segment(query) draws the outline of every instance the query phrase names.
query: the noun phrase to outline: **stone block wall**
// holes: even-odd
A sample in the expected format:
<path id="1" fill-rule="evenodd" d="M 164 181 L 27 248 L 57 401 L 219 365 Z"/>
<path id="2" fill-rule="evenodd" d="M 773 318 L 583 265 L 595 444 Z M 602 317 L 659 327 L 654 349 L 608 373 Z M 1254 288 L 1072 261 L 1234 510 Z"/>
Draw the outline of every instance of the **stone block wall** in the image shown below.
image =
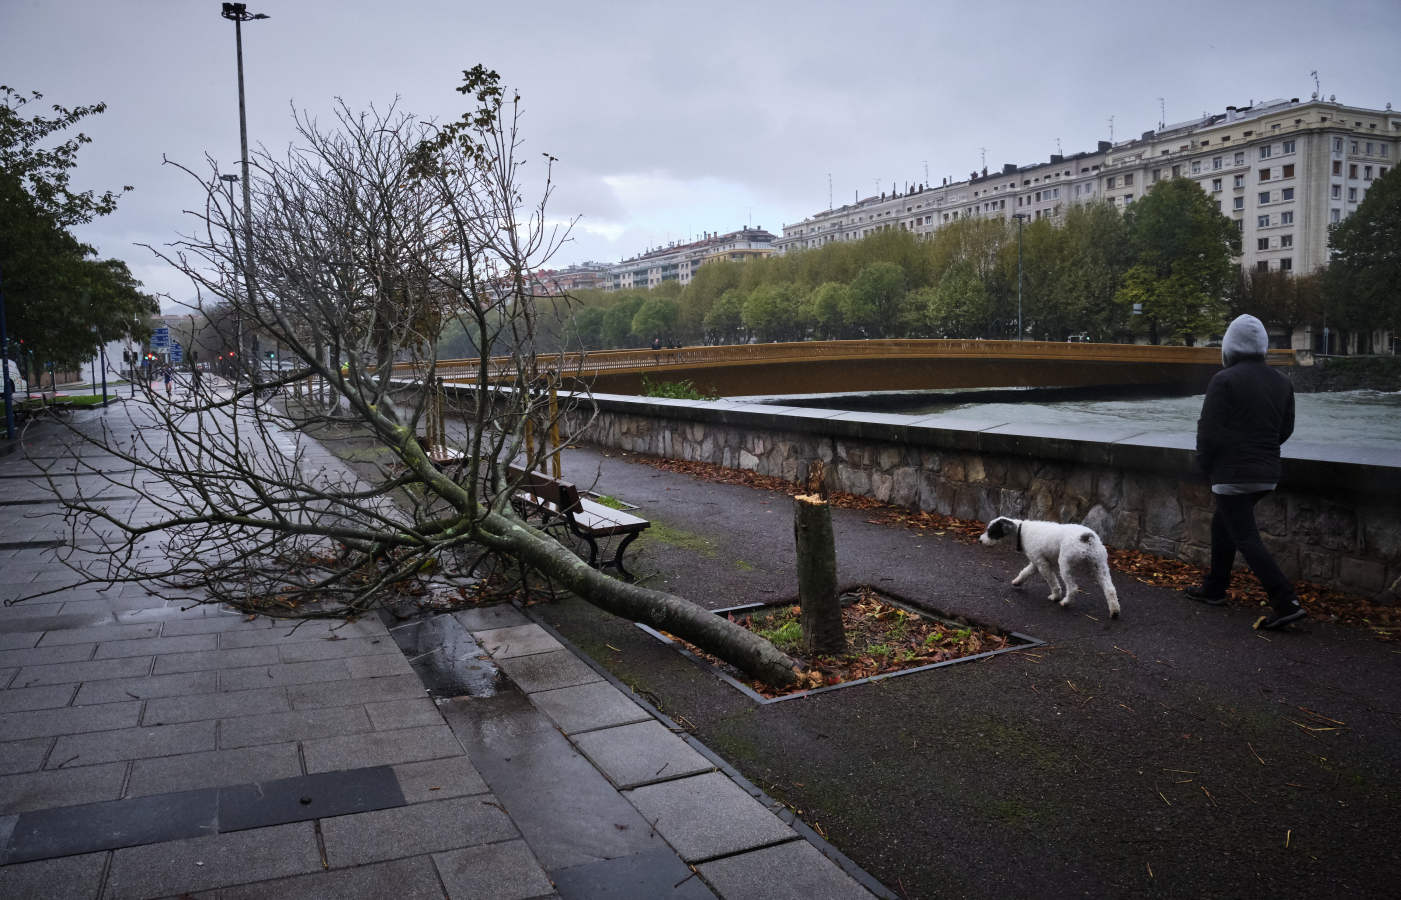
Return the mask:
<path id="1" fill-rule="evenodd" d="M 1208 486 L 1193 475 L 1191 452 L 1181 439 L 1106 441 L 997 429 L 919 427 L 904 417 L 599 395 L 595 400 L 597 415 L 581 439 L 589 443 L 642 454 L 712 463 L 792 480 L 803 477 L 811 460 L 823 460 L 832 488 L 905 507 L 984 521 L 999 515 L 1083 523 L 1095 529 L 1111 547 L 1134 548 L 1203 565 L 1207 561 L 1212 500 Z M 1376 597 L 1401 574 L 1401 469 L 1323 460 L 1287 461 L 1285 484 L 1259 505 L 1257 516 L 1267 545 L 1289 576 Z"/>

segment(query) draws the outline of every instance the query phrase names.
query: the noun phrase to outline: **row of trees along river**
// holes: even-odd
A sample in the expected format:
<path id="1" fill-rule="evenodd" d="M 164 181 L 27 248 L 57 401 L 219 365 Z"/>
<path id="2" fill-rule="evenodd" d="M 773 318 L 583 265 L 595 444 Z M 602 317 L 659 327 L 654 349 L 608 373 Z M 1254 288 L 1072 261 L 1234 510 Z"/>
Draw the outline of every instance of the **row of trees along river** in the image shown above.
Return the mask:
<path id="1" fill-rule="evenodd" d="M 745 262 L 715 261 L 701 266 L 687 286 L 668 281 L 650 290 L 578 293 L 570 325 L 558 325 L 545 342 L 594 349 L 646 346 L 655 338 L 687 344 L 874 337 L 1015 338 L 1018 309 L 1019 255 L 1023 322 L 1027 338 L 1060 341 L 1077 334 L 1094 341 L 1180 343 L 1221 333 L 1230 317 L 1247 311 L 1282 332 L 1326 322 L 1334 332 L 1401 331 L 1401 240 L 1401 173 L 1394 169 L 1372 185 L 1358 211 L 1331 231 L 1332 264 L 1314 273 L 1245 272 L 1232 260 L 1240 251 L 1240 230 L 1193 181 L 1181 178 L 1161 182 L 1123 211 L 1108 202 L 1069 207 L 1061 221 L 1042 219 L 1026 223 L 1020 241 L 1015 221 L 965 217 L 925 237 L 893 228 L 862 239 Z M 465 336 L 448 333 L 441 349 L 445 356 L 471 354 Z"/>

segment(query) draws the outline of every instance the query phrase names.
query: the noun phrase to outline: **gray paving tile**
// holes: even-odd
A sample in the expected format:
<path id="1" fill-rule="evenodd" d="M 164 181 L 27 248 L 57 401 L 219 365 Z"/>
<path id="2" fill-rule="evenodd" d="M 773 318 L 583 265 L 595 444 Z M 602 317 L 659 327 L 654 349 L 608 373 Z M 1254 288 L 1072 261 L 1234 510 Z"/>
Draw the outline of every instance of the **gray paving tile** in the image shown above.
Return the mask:
<path id="1" fill-rule="evenodd" d="M 224 719 L 220 721 L 219 738 L 220 749 L 230 749 L 247 746 L 354 734 L 373 730 L 373 726 L 363 707 L 329 707 Z"/>
<path id="2" fill-rule="evenodd" d="M 484 631 L 492 629 L 528 624 L 530 620 L 521 612 L 509 604 L 500 604 L 481 608 L 457 611 L 452 614 L 469 632 Z"/>
<path id="3" fill-rule="evenodd" d="M 38 647 L 0 651 L 0 666 L 13 667 L 40 666 L 75 662 L 90 659 L 97 644 L 91 643 Z"/>
<path id="4" fill-rule="evenodd" d="M 486 793 L 489 789 L 467 757 L 458 756 L 447 758 L 400 764 L 392 766 L 407 803 L 416 803 Z"/>
<path id="5" fill-rule="evenodd" d="M 77 856 L 0 866 L 0 896 L 12 898 L 62 898 L 97 897 L 109 853 L 100 852 Z"/>
<path id="6" fill-rule="evenodd" d="M 140 701 L 131 701 L 97 706 L 52 708 L 0 714 L 0 733 L 11 739 L 74 734 L 128 728 L 137 724 L 140 714 Z"/>
<path id="7" fill-rule="evenodd" d="M 126 658 L 47 665 L 26 666 L 15 677 L 10 687 L 24 687 L 48 684 L 72 683 L 108 679 L 139 677 L 150 673 L 151 657 L 132 657 Z"/>
<path id="8" fill-rule="evenodd" d="M 576 735 L 574 739 L 580 750 L 620 789 L 713 770 L 714 765 L 659 722 L 650 721 Z"/>
<path id="9" fill-rule="evenodd" d="M 423 698 L 427 696 L 423 685 L 415 673 L 376 678 L 368 678 L 290 686 L 286 689 L 292 708 L 304 708 L 345 705 Z"/>
<path id="10" fill-rule="evenodd" d="M 872 895 L 807 841 L 795 841 L 717 860 L 697 866 L 701 873 L 724 897 L 750 896 L 804 900 L 868 900 Z"/>
<path id="11" fill-rule="evenodd" d="M 40 647 L 157 637 L 160 629 L 158 625 L 146 624 L 121 625 L 117 624 L 105 624 L 96 626 L 47 631 L 39 643 Z"/>
<path id="12" fill-rule="evenodd" d="M 562 650 L 553 652 L 522 657 L 496 660 L 499 666 L 523 692 L 531 693 L 593 682 L 602 681 L 602 677 L 568 651 Z"/>
<path id="13" fill-rule="evenodd" d="M 443 890 L 430 855 L 419 856 L 345 869 L 334 869 L 313 874 L 222 889 L 218 891 L 218 900 L 273 900 L 277 898 L 296 898 L 300 900 L 379 900 L 390 897 L 402 900 L 442 900 Z"/>
<path id="14" fill-rule="evenodd" d="M 4 651 L 16 649 L 29 649 L 35 647 L 42 636 L 43 632 L 27 632 L 21 631 L 0 634 L 0 651 Z"/>
<path id="15" fill-rule="evenodd" d="M 121 849 L 113 852 L 105 898 L 163 897 L 320 871 L 321 863 L 313 823 L 303 822 L 286 825 Z"/>
<path id="16" fill-rule="evenodd" d="M 484 649 L 498 660 L 562 650 L 562 645 L 537 624 L 527 624 L 510 627 L 505 627 L 472 633 Z"/>
<path id="17" fill-rule="evenodd" d="M 343 622 L 332 620 L 308 620 L 300 623 L 278 622 L 269 628 L 228 630 L 221 633 L 219 639 L 221 649 L 228 649 L 255 646 L 276 645 L 280 646 L 296 643 L 325 641 L 329 638 L 344 640 L 360 638 L 383 638 L 387 633 L 384 626 L 377 621 L 369 619 L 362 619 L 354 622 Z"/>
<path id="18" fill-rule="evenodd" d="M 442 724 L 443 719 L 435 703 L 429 699 L 424 697 L 410 700 L 397 700 L 366 703 L 365 708 L 376 730 L 390 730 L 402 728 Z"/>
<path id="19" fill-rule="evenodd" d="M 510 819 L 489 794 L 414 805 L 321 820 L 321 829 L 330 866 L 336 867 L 454 849 L 514 838 L 518 835 Z"/>
<path id="20" fill-rule="evenodd" d="M 91 765 L 102 762 L 165 756 L 214 749 L 215 722 L 197 722 L 162 726 L 135 728 L 60 737 L 50 755 L 47 768 L 65 767 L 72 765 Z"/>
<path id="21" fill-rule="evenodd" d="M 495 900 L 521 900 L 548 895 L 553 892 L 553 884 L 523 840 L 509 840 L 500 842 L 439 853 L 432 856 L 451 900 L 491 897 Z"/>
<path id="22" fill-rule="evenodd" d="M 36 770 L 41 767 L 54 739 L 46 737 L 20 741 L 0 743 L 0 775 Z"/>
<path id="23" fill-rule="evenodd" d="M 127 700 L 189 695 L 210 694 L 218 689 L 218 674 L 212 671 L 132 678 L 117 678 L 100 681 L 89 681 L 80 686 L 73 705 L 83 705 L 119 702 Z"/>
<path id="24" fill-rule="evenodd" d="M 727 776 L 717 772 L 639 788 L 623 793 L 653 826 L 689 863 L 759 847 L 796 837 L 796 833 L 759 802 L 736 786 Z"/>
<path id="25" fill-rule="evenodd" d="M 653 721 L 652 716 L 622 691 L 605 681 L 595 682 L 531 694 L 531 701 L 567 734 L 645 721 Z"/>
<path id="26" fill-rule="evenodd" d="M 15 667 L 9 668 L 0 668 L 0 689 L 8 689 L 14 676 L 18 673 L 19 669 Z"/>
<path id="27" fill-rule="evenodd" d="M 346 639 L 340 638 L 277 644 L 277 649 L 283 662 L 290 663 L 329 659 L 349 658 L 387 654 L 399 655 L 399 649 L 388 635 Z"/>
<path id="28" fill-rule="evenodd" d="M 313 662 L 289 664 L 279 664 L 246 668 L 221 670 L 219 674 L 220 691 L 236 691 L 284 685 L 291 685 L 321 682 L 338 682 L 351 677 L 346 660 L 325 660 Z"/>
<path id="29" fill-rule="evenodd" d="M 75 766 L 58 770 L 38 771 L 0 777 L 0 814 L 18 813 L 33 810 L 76 805 L 115 799 L 120 797 L 127 764 L 119 762 L 92 766 Z"/>
<path id="30" fill-rule="evenodd" d="M 217 650 L 205 652 L 179 653 L 168 654 L 157 657 L 153 673 L 157 675 L 216 669 L 236 669 L 280 663 L 276 647 L 252 647 L 227 650 Z"/>
<path id="31" fill-rule="evenodd" d="M 285 778 L 303 774 L 297 743 L 284 743 L 231 750 L 198 752 L 132 761 L 126 796 L 138 796 L 194 789 L 251 783 L 263 780 Z"/>
<path id="32" fill-rule="evenodd" d="M 432 726 L 335 737 L 304 741 L 303 746 L 307 770 L 312 773 L 338 769 L 366 767 L 375 765 L 394 764 L 462 755 L 463 749 L 447 726 Z"/>
<path id="33" fill-rule="evenodd" d="M 49 708 L 66 706 L 73 697 L 76 686 L 69 684 L 12 689 L 0 691 L 0 713 Z"/>
<path id="34" fill-rule="evenodd" d="M 716 896 L 677 854 L 669 847 L 588 863 L 565 869 L 554 870 L 548 873 L 562 897 L 641 897 L 671 900 L 712 900 Z M 731 896 L 736 898 L 762 895 L 739 892 Z"/>
<path id="35" fill-rule="evenodd" d="M 357 678 L 382 677 L 411 674 L 414 670 L 400 652 L 387 653 L 380 654 L 345 658 L 343 661 L 352 677 Z"/>
<path id="36" fill-rule="evenodd" d="M 166 622 L 162 629 L 162 635 L 170 636 L 215 633 L 250 630 L 268 630 L 274 627 L 274 620 L 263 618 L 249 620 L 246 616 L 225 612 L 216 612 L 199 618 L 182 619 Z"/>
<path id="37" fill-rule="evenodd" d="M 284 688 L 268 688 L 260 690 L 201 694 L 153 699 L 147 702 L 142 724 L 154 725 L 284 712 L 290 709 Z"/>
<path id="38" fill-rule="evenodd" d="M 99 644 L 94 658 L 99 659 L 146 655 L 169 654 L 212 651 L 216 648 L 218 638 L 214 635 L 188 635 L 190 636 L 158 637 L 113 641 Z"/>

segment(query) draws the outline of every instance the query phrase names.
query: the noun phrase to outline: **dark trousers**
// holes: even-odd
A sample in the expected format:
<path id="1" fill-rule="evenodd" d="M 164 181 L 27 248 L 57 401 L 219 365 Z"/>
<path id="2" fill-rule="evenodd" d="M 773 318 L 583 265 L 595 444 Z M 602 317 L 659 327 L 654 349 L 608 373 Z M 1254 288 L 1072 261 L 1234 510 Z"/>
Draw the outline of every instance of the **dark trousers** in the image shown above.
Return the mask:
<path id="1" fill-rule="evenodd" d="M 1288 605 L 1295 597 L 1293 585 L 1280 569 L 1263 543 L 1255 519 L 1255 505 L 1270 492 L 1263 491 L 1246 494 L 1214 494 L 1215 504 L 1211 527 L 1211 566 L 1203 587 L 1208 594 L 1224 594 L 1229 586 L 1232 567 L 1238 550 L 1266 591 L 1272 604 L 1277 607 Z"/>

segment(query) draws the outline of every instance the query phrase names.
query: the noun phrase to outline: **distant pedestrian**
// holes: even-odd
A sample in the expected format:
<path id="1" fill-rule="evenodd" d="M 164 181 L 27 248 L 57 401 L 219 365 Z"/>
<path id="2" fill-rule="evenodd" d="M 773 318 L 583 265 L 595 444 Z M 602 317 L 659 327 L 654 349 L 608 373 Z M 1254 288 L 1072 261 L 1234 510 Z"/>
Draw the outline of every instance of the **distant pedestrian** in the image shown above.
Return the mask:
<path id="1" fill-rule="evenodd" d="M 1239 550 L 1269 596 L 1272 612 L 1255 623 L 1258 629 L 1277 629 L 1306 616 L 1293 587 L 1262 542 L 1255 518 L 1255 504 L 1276 488 L 1281 473 L 1280 446 L 1293 433 L 1295 413 L 1293 387 L 1285 376 L 1267 366 L 1268 334 L 1259 319 L 1243 314 L 1230 323 L 1222 342 L 1223 369 L 1212 377 L 1206 392 L 1197 429 L 1197 461 L 1212 486 L 1215 507 L 1212 519 L 1210 567 L 1202 586 L 1185 589 L 1189 598 L 1212 605 L 1224 604 L 1236 554 Z"/>
<path id="2" fill-rule="evenodd" d="M 653 340 L 651 345 L 651 349 L 655 351 L 659 351 L 662 347 L 662 342 L 659 336 L 655 336 Z"/>
<path id="3" fill-rule="evenodd" d="M 163 368 L 163 376 L 165 391 L 168 397 L 172 396 L 172 391 L 174 376 L 173 368 L 168 365 Z"/>

